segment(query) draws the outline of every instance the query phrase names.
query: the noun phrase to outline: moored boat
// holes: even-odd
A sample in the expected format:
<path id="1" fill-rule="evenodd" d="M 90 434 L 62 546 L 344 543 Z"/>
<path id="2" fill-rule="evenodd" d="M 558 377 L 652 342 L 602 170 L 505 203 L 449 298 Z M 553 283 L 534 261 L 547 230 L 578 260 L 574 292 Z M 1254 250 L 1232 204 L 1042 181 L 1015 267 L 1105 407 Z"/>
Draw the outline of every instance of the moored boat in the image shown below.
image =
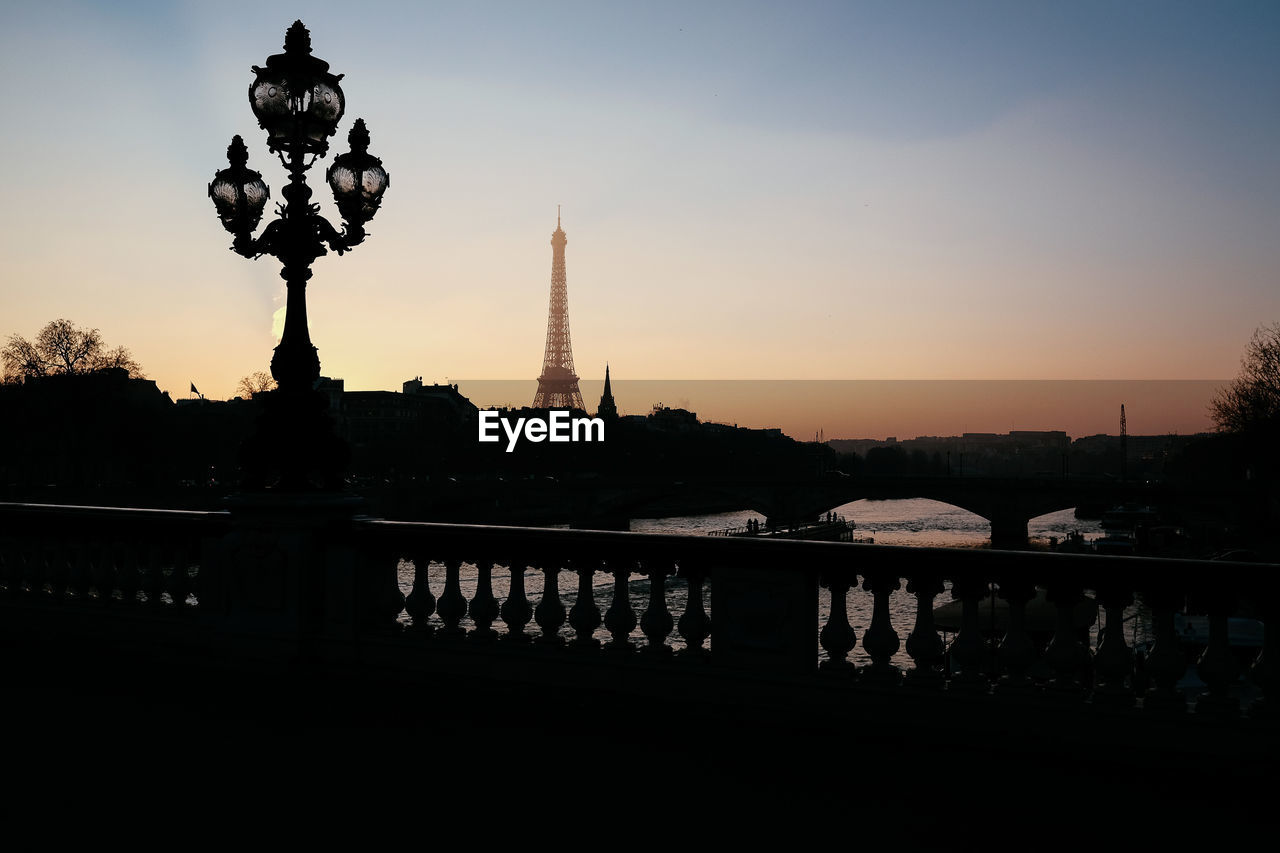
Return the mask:
<path id="1" fill-rule="evenodd" d="M 854 537 L 855 525 L 853 521 L 835 513 L 828 513 L 817 521 L 771 526 L 751 519 L 747 525 L 714 531 L 709 535 L 718 536 L 794 539 L 872 544 L 874 541 L 872 537 Z"/>

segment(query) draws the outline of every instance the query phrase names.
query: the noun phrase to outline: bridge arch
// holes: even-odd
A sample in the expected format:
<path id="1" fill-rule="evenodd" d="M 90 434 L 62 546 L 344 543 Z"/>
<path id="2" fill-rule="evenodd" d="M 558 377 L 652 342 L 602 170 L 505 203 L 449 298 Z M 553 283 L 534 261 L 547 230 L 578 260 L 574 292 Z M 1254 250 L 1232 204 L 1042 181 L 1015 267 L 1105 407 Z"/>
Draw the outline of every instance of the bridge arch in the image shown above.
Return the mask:
<path id="1" fill-rule="evenodd" d="M 834 510 L 854 522 L 857 536 L 872 536 L 878 544 L 904 544 L 943 547 L 968 547 L 979 541 L 990 539 L 991 527 L 989 520 L 962 507 L 928 498 L 908 499 L 886 499 L 864 498 L 834 508 Z"/>
<path id="2" fill-rule="evenodd" d="M 927 499 L 956 507 L 988 520 L 993 548 L 1026 548 L 1030 520 L 1045 514 L 1103 500 L 1115 501 L 1134 487 L 1121 484 L 1049 478 L 877 477 L 828 477 L 775 480 L 703 480 L 601 485 L 581 490 L 577 499 L 587 516 L 638 517 L 662 505 L 690 507 L 679 514 L 742 510 L 755 512 L 779 524 L 815 519 L 841 506 L 862 499 Z"/>

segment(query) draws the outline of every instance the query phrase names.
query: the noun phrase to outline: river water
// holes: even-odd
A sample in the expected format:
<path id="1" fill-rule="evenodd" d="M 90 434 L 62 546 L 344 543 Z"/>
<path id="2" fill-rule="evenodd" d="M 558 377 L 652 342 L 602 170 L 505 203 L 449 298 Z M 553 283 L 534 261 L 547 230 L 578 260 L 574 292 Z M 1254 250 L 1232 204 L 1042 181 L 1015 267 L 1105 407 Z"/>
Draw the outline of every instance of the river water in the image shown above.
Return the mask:
<path id="1" fill-rule="evenodd" d="M 989 547 L 990 532 L 987 520 L 953 506 L 925 499 L 857 501 L 838 508 L 836 512 L 855 523 L 855 536 L 872 538 L 879 544 L 966 548 Z M 761 519 L 757 513 L 746 511 L 695 516 L 631 520 L 631 531 L 639 532 L 705 535 L 728 528 L 744 526 L 748 519 Z M 1080 531 L 1089 540 L 1105 535 L 1098 522 L 1077 520 L 1070 509 L 1035 518 L 1028 524 L 1032 545 L 1047 544 L 1050 537 L 1064 539 L 1069 532 Z M 890 594 L 891 621 L 902 643 L 893 663 L 905 668 L 913 665 L 905 651 L 905 640 L 915 621 L 915 598 L 902 589 Z M 860 639 L 849 657 L 859 666 L 870 661 L 861 650 L 861 639 L 871 620 L 871 594 L 859 589 L 849 590 L 847 601 L 849 619 Z M 685 583 L 679 578 L 667 579 L 669 608 L 675 620 L 682 614 L 687 598 Z M 638 619 L 648 604 L 649 583 L 646 578 L 638 577 L 629 582 L 631 605 Z M 594 598 L 602 613 L 608 608 L 613 592 L 612 579 L 603 573 L 595 575 Z M 535 607 L 542 591 L 542 572 L 530 569 L 524 572 L 526 595 Z M 565 573 L 560 576 L 560 598 L 567 612 L 576 600 L 576 576 Z M 476 567 L 465 563 L 461 570 L 461 589 L 468 602 L 474 596 L 477 583 Z M 506 567 L 494 567 L 493 592 L 500 603 L 507 597 L 510 576 Z M 444 565 L 432 562 L 429 572 L 431 591 L 438 597 L 444 588 Z M 411 590 L 415 572 L 412 562 L 402 561 L 399 567 L 400 586 L 406 594 Z M 826 622 L 830 604 L 828 591 L 820 592 L 819 627 Z M 610 638 L 603 626 L 594 635 L 603 642 Z M 631 635 L 638 644 L 646 642 L 638 627 Z M 683 645 L 675 631 L 669 641 L 677 649 Z M 567 624 L 560 631 L 567 640 L 574 634 Z M 937 598 L 938 605 L 948 602 L 951 597 L 945 592 Z M 712 617 L 709 596 L 704 599 L 707 613 Z M 536 634 L 539 629 L 532 622 L 526 630 Z M 503 630 L 500 619 L 493 627 Z M 463 624 L 470 627 L 469 618 Z"/>
<path id="2" fill-rule="evenodd" d="M 990 526 L 986 519 L 951 505 L 925 499 L 903 500 L 860 500 L 837 508 L 836 512 L 856 524 L 855 536 L 870 536 L 879 544 L 945 547 L 985 547 L 990 545 Z M 636 519 L 631 522 L 631 531 L 700 534 L 744 525 L 748 519 L 763 520 L 758 513 L 744 511 L 709 515 L 658 519 Z M 1028 530 L 1033 544 L 1047 544 L 1050 536 L 1062 540 L 1072 531 L 1080 531 L 1089 541 L 1105 534 L 1097 521 L 1077 520 L 1073 510 L 1069 509 L 1038 517 L 1029 523 Z"/>

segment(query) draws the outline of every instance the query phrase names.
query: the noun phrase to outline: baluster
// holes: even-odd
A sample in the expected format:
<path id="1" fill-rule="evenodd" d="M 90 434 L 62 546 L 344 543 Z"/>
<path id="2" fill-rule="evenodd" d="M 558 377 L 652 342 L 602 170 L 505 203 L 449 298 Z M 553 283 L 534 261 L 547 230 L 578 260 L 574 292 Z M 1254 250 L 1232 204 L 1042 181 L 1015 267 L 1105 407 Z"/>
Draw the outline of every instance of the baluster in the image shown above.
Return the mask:
<path id="1" fill-rule="evenodd" d="M 1133 597 L 1127 588 L 1118 584 L 1107 583 L 1099 586 L 1098 597 L 1102 602 L 1107 622 L 1101 632 L 1094 665 L 1096 682 L 1093 694 L 1093 703 L 1113 707 L 1130 707 L 1134 702 L 1134 694 L 1131 686 L 1126 685 L 1126 679 L 1133 671 L 1134 655 L 1124 639 L 1124 611 L 1133 601 Z"/>
<path id="2" fill-rule="evenodd" d="M 1280 679 L 1280 625 L 1276 617 L 1280 608 L 1272 595 L 1254 598 L 1259 602 L 1259 617 L 1264 623 L 1263 647 L 1250 668 L 1249 677 L 1262 690 L 1262 695 L 1253 701 L 1248 709 L 1250 717 L 1261 719 L 1274 719 L 1280 715 L 1280 689 L 1277 685 Z"/>
<path id="3" fill-rule="evenodd" d="M 820 633 L 820 644 L 829 657 L 821 665 L 822 670 L 847 671 L 853 667 L 847 656 L 856 644 L 857 638 L 855 630 L 848 621 L 847 606 L 847 594 L 852 584 L 856 584 L 857 576 L 838 573 L 829 576 L 827 584 L 830 595 L 829 618 Z"/>
<path id="4" fill-rule="evenodd" d="M 1229 646 L 1228 637 L 1228 619 L 1236 606 L 1233 591 L 1226 583 L 1209 578 L 1200 578 L 1202 584 L 1214 584 L 1205 594 L 1209 619 L 1209 641 L 1197 663 L 1197 674 L 1207 686 L 1207 690 L 1202 692 L 1195 703 L 1196 714 L 1209 714 L 1217 716 L 1230 716 L 1239 713 L 1239 699 L 1228 692 L 1239 677 L 1241 669 Z"/>
<path id="5" fill-rule="evenodd" d="M 470 639 L 477 642 L 490 642 L 497 638 L 497 633 L 491 626 L 499 614 L 498 603 L 492 591 L 492 570 L 494 563 L 490 560 L 482 559 L 476 561 L 477 575 L 477 583 L 476 592 L 471 602 L 469 611 L 474 624 Z"/>
<path id="6" fill-rule="evenodd" d="M 48 557 L 46 548 L 39 543 L 26 550 L 23 568 L 24 572 L 24 588 L 35 596 L 42 594 Z"/>
<path id="7" fill-rule="evenodd" d="M 22 550 L 16 540 L 7 539 L 0 543 L 0 576 L 5 584 L 7 596 L 14 597 L 19 595 L 22 587 L 23 569 L 23 563 Z"/>
<path id="8" fill-rule="evenodd" d="M 461 592 L 459 574 L 461 561 L 450 558 L 445 560 L 446 576 L 445 587 L 438 602 L 437 613 L 444 624 L 439 635 L 446 637 L 455 637 L 465 635 L 465 630 L 459 624 L 466 612 L 467 606 L 466 601 Z"/>
<path id="9" fill-rule="evenodd" d="M 91 553 L 94 546 L 89 542 L 83 542 L 78 545 L 73 556 L 69 562 L 66 593 L 69 597 L 79 601 L 85 600 L 88 595 L 90 573 Z"/>
<path id="10" fill-rule="evenodd" d="M 527 643 L 533 638 L 525 632 L 525 627 L 532 618 L 533 610 L 526 596 L 525 589 L 525 564 L 520 561 L 511 561 L 509 568 L 510 577 L 509 594 L 500 609 L 500 613 L 507 627 L 507 633 L 503 636 L 504 641 L 515 643 Z"/>
<path id="11" fill-rule="evenodd" d="M 680 653 L 682 657 L 691 657 L 704 658 L 708 657 L 708 651 L 702 646 L 711 633 L 711 621 L 706 613 L 703 600 L 703 591 L 705 576 L 702 570 L 682 562 L 680 570 L 687 583 L 687 593 L 685 609 L 676 625 L 687 646 Z"/>
<path id="12" fill-rule="evenodd" d="M 1074 613 L 1076 606 L 1082 599 L 1082 584 L 1065 578 L 1056 578 L 1048 588 L 1047 599 L 1055 605 L 1056 616 L 1054 633 L 1045 652 L 1045 660 L 1055 672 L 1050 688 L 1054 694 L 1064 697 L 1083 697 L 1079 674 L 1088 669 L 1091 657 L 1089 652 L 1080 641 L 1074 622 Z"/>
<path id="13" fill-rule="evenodd" d="M 365 552 L 362 557 L 362 567 L 354 577 L 357 629 L 365 635 L 398 634 L 404 630 L 399 618 L 405 607 L 405 596 L 399 585 L 400 550 L 387 547 L 376 547 Z"/>
<path id="14" fill-rule="evenodd" d="M 656 656 L 669 656 L 673 650 L 666 643 L 666 639 L 674 627 L 674 622 L 666 603 L 665 581 L 668 574 L 670 564 L 665 561 L 656 561 L 649 569 L 649 597 L 647 606 L 640 620 L 640 626 L 647 640 L 647 645 L 641 650 L 646 654 Z"/>
<path id="15" fill-rule="evenodd" d="M 535 619 L 541 631 L 537 642 L 549 645 L 563 645 L 564 639 L 559 635 L 560 628 L 565 622 L 566 611 L 559 597 L 558 578 L 560 567 L 558 562 L 551 561 L 541 564 L 544 577 L 542 597 L 534 611 Z"/>
<path id="16" fill-rule="evenodd" d="M 1187 659 L 1174 626 L 1174 611 L 1183 607 L 1183 596 L 1162 586 L 1145 591 L 1145 597 L 1151 608 L 1154 644 L 1146 661 L 1146 669 L 1153 684 L 1144 696 L 1143 709 L 1149 711 L 1180 713 L 1185 711 L 1185 699 L 1176 686 L 1186 671 Z"/>
<path id="17" fill-rule="evenodd" d="M 117 585 L 121 593 L 123 603 L 127 605 L 138 605 L 138 593 L 140 589 L 141 579 L 139 564 L 139 555 L 137 547 L 131 543 L 123 543 L 119 546 L 120 556 L 117 566 Z"/>
<path id="18" fill-rule="evenodd" d="M 627 567 L 611 568 L 614 579 L 614 585 L 612 601 L 605 615 L 605 625 L 612 637 L 607 646 L 608 650 L 618 653 L 625 653 L 632 651 L 632 643 L 629 637 L 631 631 L 635 629 L 637 621 L 631 606 L 629 594 L 629 579 L 631 572 Z"/>
<path id="19" fill-rule="evenodd" d="M 211 537 L 205 537 L 191 542 L 191 552 L 192 566 L 188 573 L 191 594 L 194 598 L 195 606 L 212 610 L 216 607 L 226 607 L 226 588 L 220 588 L 226 576 L 226 569 L 218 570 L 218 555 L 219 546 L 217 540 Z"/>
<path id="20" fill-rule="evenodd" d="M 116 564 L 119 557 L 119 545 L 112 543 L 104 543 L 98 551 L 98 559 L 93 563 L 91 571 L 93 586 L 96 590 L 99 603 L 108 605 L 113 604 L 116 579 Z"/>
<path id="21" fill-rule="evenodd" d="M 873 594 L 873 611 L 872 620 L 863 638 L 863 648 L 873 661 L 862 672 L 863 680 L 873 683 L 897 684 L 901 676 L 901 670 L 890 662 L 892 657 L 900 649 L 900 640 L 891 623 L 888 602 L 890 593 L 901 588 L 897 574 L 876 570 L 864 577 L 863 589 Z"/>
<path id="22" fill-rule="evenodd" d="M 71 546 L 64 542 L 59 542 L 52 550 L 49 571 L 49 582 L 53 598 L 60 600 L 65 600 L 68 592 L 69 563 L 71 558 Z"/>
<path id="23" fill-rule="evenodd" d="M 916 613 L 914 626 L 906 641 L 906 650 L 914 663 L 914 668 L 906 674 L 906 684 L 918 687 L 942 688 L 944 680 L 938 666 L 944 650 L 942 641 L 936 629 L 933 612 L 934 600 L 945 589 L 940 577 L 926 574 L 917 574 L 908 579 L 907 592 L 916 596 Z"/>
<path id="24" fill-rule="evenodd" d="M 569 613 L 569 622 L 576 632 L 573 645 L 580 648 L 598 648 L 601 642 L 593 636 L 595 630 L 602 624 L 601 612 L 594 599 L 594 576 L 596 569 L 594 562 L 579 563 L 576 570 L 578 575 L 578 589 L 575 602 Z"/>
<path id="25" fill-rule="evenodd" d="M 1035 687 L 1028 673 L 1036 659 L 1037 651 L 1026 629 L 1026 605 L 1035 595 L 1034 585 L 1021 579 L 1002 579 L 999 585 L 999 597 L 1008 602 L 1009 610 L 1009 626 L 998 647 L 998 659 L 1006 673 L 1000 679 L 997 689 L 1001 692 L 1012 693 L 1031 692 Z"/>
<path id="26" fill-rule="evenodd" d="M 143 561 L 141 588 L 146 597 L 146 604 L 152 607 L 158 607 L 163 603 L 161 594 L 164 586 L 162 553 L 158 545 L 147 546 Z"/>
<path id="27" fill-rule="evenodd" d="M 962 601 L 961 628 L 950 647 L 949 654 L 952 672 L 947 690 L 970 692 L 986 692 L 991 687 L 983 668 L 988 657 L 986 643 L 983 637 L 980 620 L 980 604 L 988 598 L 989 585 L 985 579 L 971 577 L 962 577 L 953 582 L 951 594 L 953 599 Z"/>
<path id="28" fill-rule="evenodd" d="M 115 583 L 114 554 L 111 550 L 110 544 L 99 540 L 88 553 L 88 578 L 84 579 L 84 599 L 104 603 L 104 596 L 102 596 L 102 585 L 106 584 L 109 591 L 114 588 Z"/>
<path id="29" fill-rule="evenodd" d="M 411 557 L 414 567 L 414 579 L 410 593 L 406 598 L 406 610 L 412 621 L 412 630 L 425 636 L 430 636 L 434 631 L 434 626 L 430 622 L 430 616 L 436 609 L 436 599 L 430 590 L 429 577 L 430 560 L 425 553 L 417 552 Z"/>
<path id="30" fill-rule="evenodd" d="M 174 547 L 172 570 L 167 579 L 166 587 L 175 608 L 182 610 L 187 608 L 187 598 L 191 591 L 192 585 L 189 570 L 192 563 L 192 546 L 185 542 Z"/>

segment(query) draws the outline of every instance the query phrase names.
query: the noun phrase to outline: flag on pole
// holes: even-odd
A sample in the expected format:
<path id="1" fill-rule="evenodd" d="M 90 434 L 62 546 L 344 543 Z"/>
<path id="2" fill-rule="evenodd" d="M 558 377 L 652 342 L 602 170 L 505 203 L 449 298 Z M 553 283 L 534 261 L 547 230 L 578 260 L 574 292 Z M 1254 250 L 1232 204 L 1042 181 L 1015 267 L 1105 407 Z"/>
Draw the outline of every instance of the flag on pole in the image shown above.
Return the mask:
<path id="1" fill-rule="evenodd" d="M 190 388 L 191 393 L 198 395 L 196 396 L 201 396 L 200 393 L 192 381 Z"/>

